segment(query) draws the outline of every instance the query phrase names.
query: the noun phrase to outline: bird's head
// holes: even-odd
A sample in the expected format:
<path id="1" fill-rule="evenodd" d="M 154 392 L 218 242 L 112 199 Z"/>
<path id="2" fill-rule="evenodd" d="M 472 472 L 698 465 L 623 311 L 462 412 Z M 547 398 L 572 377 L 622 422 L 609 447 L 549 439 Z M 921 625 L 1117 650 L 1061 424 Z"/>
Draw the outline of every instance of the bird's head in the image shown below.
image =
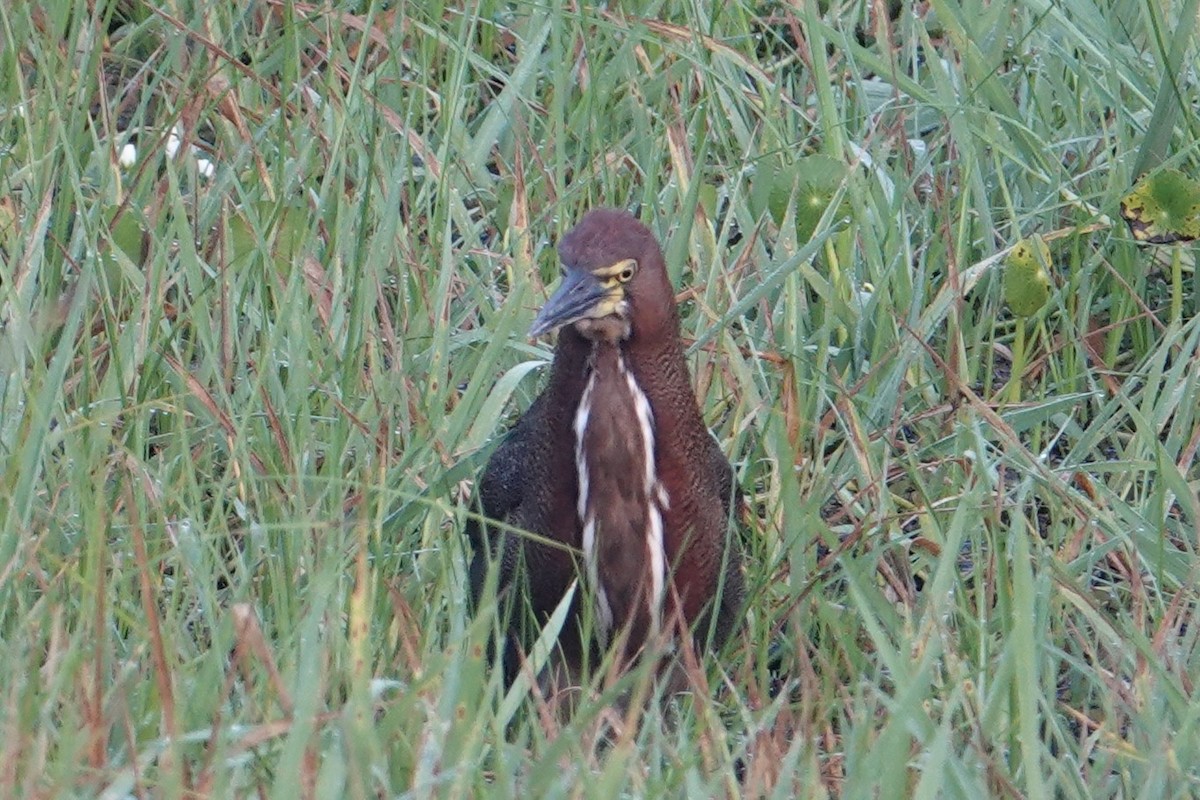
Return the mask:
<path id="1" fill-rule="evenodd" d="M 652 233 L 628 212 L 610 209 L 596 209 L 588 212 L 560 243 L 558 249 L 563 268 L 563 281 L 536 317 L 529 335 L 535 337 L 567 325 L 573 325 L 580 334 L 590 339 L 616 342 L 628 339 L 639 331 L 650 332 L 657 326 L 674 319 L 674 299 L 661 251 Z"/>

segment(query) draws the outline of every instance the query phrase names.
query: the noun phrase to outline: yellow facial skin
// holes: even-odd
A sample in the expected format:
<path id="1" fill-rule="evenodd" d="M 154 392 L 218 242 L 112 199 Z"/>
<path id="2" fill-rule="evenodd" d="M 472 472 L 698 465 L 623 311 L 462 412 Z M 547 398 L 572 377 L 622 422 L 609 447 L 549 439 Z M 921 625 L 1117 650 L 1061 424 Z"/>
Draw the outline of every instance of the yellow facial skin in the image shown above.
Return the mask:
<path id="1" fill-rule="evenodd" d="M 580 332 L 593 338 L 627 338 L 630 332 L 625 286 L 636 274 L 638 265 L 635 259 L 625 259 L 609 266 L 591 271 L 568 267 L 558 289 L 543 307 L 535 319 L 530 335 L 534 337 L 566 325 L 574 325 Z"/>
<path id="2" fill-rule="evenodd" d="M 607 291 L 606 296 L 596 303 L 586 317 L 593 319 L 599 319 L 614 315 L 623 317 L 627 309 L 625 298 L 624 286 L 636 273 L 638 266 L 635 259 L 625 259 L 611 266 L 592 272 L 596 279 Z"/>

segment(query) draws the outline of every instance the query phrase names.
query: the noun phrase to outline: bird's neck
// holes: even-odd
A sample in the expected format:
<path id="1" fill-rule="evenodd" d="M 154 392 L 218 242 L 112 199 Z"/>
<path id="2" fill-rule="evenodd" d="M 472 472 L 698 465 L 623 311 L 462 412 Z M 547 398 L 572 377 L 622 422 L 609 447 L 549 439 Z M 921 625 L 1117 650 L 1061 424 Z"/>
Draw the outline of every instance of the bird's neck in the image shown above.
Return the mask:
<path id="1" fill-rule="evenodd" d="M 655 422 L 657 446 L 660 450 L 660 458 L 675 459 L 677 444 L 707 432 L 697 404 L 686 361 L 679 339 L 679 324 L 673 313 L 653 330 L 639 330 L 631 338 L 617 342 L 589 339 L 570 326 L 560 331 L 551 381 L 552 390 L 559 392 L 563 405 L 574 409 L 582 392 L 593 374 L 603 378 L 609 373 L 616 374 L 618 359 L 648 400 L 652 411 L 660 417 Z"/>
<path id="2" fill-rule="evenodd" d="M 664 540 L 664 514 L 671 501 L 658 473 L 654 411 L 648 396 L 639 384 L 622 347 L 603 341 L 594 343 L 590 354 L 587 380 L 574 417 L 575 450 L 578 485 L 577 509 L 582 532 L 582 546 L 591 585 L 596 594 L 598 615 L 603 633 L 627 624 L 631 626 L 632 642 L 642 642 L 650 632 L 660 629 L 667 567 Z"/>

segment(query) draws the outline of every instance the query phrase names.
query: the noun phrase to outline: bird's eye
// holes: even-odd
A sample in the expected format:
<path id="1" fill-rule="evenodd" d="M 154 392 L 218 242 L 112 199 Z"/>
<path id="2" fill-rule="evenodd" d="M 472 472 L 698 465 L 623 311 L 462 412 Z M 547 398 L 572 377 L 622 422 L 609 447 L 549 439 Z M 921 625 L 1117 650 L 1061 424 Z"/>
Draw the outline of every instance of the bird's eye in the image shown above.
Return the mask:
<path id="1" fill-rule="evenodd" d="M 627 283 L 633 276 L 635 271 L 634 267 L 631 265 L 625 267 L 619 274 L 618 278 L 621 283 Z"/>

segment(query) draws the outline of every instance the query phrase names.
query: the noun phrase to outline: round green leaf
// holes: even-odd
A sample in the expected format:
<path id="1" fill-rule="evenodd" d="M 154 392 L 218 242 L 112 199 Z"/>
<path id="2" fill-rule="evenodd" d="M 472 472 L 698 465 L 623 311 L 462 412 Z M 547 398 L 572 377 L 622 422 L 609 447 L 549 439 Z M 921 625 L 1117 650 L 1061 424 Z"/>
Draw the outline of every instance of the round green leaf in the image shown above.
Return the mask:
<path id="1" fill-rule="evenodd" d="M 1129 194 L 1121 201 L 1121 212 L 1134 236 L 1139 242 L 1161 244 L 1200 239 L 1200 183 L 1174 169 L 1168 169 L 1143 177 Z"/>
<path id="2" fill-rule="evenodd" d="M 263 201 L 250 208 L 241 208 L 229 219 L 229 238 L 231 249 L 230 264 L 239 263 L 258 251 L 269 255 L 280 274 L 286 274 L 296 262 L 310 236 L 305 208 L 297 204 L 276 208 L 272 202 Z M 256 232 L 256 225 L 262 227 L 262 240 Z"/>
<path id="3" fill-rule="evenodd" d="M 782 225 L 790 206 L 794 209 L 797 242 L 806 242 L 812 237 L 820 220 L 845 179 L 848 169 L 844 163 L 828 156 L 817 154 L 800 158 L 790 164 L 784 164 L 780 158 L 762 159 L 753 181 L 750 200 L 753 213 L 758 216 L 767 211 L 776 225 Z M 844 199 L 838 210 L 839 216 L 850 212 Z"/>
<path id="4" fill-rule="evenodd" d="M 846 177 L 848 169 L 845 163 L 824 155 L 813 155 L 797 160 L 796 169 L 799 179 L 796 191 L 796 222 L 798 242 L 807 242 L 815 232 L 818 224 Z M 839 216 L 849 213 L 848 204 L 843 200 L 838 209 Z"/>
<path id="5" fill-rule="evenodd" d="M 1014 314 L 1021 317 L 1033 316 L 1045 304 L 1049 297 L 1051 283 L 1048 271 L 1050 260 L 1049 249 L 1042 238 L 1036 234 L 1017 243 L 1007 256 L 1004 277 L 1004 298 Z"/>
<path id="6" fill-rule="evenodd" d="M 123 266 L 117 254 L 122 254 L 136 267 L 141 267 L 144 259 L 144 239 L 145 233 L 141 218 L 141 212 L 134 205 L 121 209 L 114 204 L 104 206 L 101 212 L 103 221 L 115 220 L 110 229 L 112 245 L 101 252 L 99 264 L 114 287 L 121 278 Z"/>

